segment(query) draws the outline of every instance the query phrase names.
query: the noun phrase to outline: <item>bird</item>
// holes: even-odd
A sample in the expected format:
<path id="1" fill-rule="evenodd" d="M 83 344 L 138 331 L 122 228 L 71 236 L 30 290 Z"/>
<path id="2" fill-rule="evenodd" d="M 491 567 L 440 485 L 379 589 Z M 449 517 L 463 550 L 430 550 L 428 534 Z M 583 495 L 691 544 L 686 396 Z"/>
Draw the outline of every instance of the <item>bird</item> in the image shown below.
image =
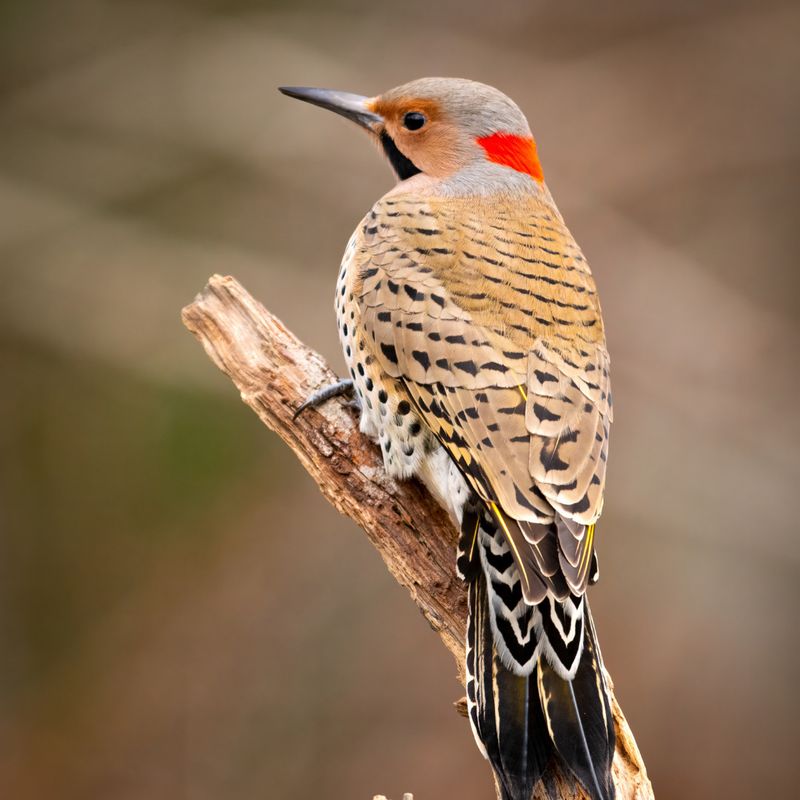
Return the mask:
<path id="1" fill-rule="evenodd" d="M 499 90 L 474 80 L 424 77 L 372 97 L 316 87 L 280 87 L 281 93 L 343 115 L 366 131 L 388 160 L 397 180 L 360 221 L 346 246 L 335 290 L 335 312 L 349 377 L 312 395 L 297 412 L 351 389 L 360 408 L 360 430 L 379 444 L 387 473 L 402 480 L 417 476 L 450 514 L 460 533 L 454 567 L 467 585 L 466 677 L 468 715 L 478 748 L 490 764 L 502 800 L 556 797 L 555 774 L 559 771 L 593 800 L 614 800 L 612 764 L 616 742 L 609 688 L 586 593 L 599 576 L 594 531 L 603 506 L 612 400 L 604 326 L 596 286 L 586 259 L 566 225 L 545 182 L 535 139 L 520 107 Z"/>

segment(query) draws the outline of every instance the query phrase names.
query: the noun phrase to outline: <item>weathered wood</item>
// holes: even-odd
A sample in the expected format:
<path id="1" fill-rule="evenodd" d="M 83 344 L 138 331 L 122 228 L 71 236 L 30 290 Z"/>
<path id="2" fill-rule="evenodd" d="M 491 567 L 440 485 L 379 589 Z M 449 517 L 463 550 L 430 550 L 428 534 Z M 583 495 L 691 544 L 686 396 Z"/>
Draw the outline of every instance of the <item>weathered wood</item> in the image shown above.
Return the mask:
<path id="1" fill-rule="evenodd" d="M 404 587 L 455 658 L 460 680 L 464 680 L 464 634 L 466 626 L 465 589 L 455 575 L 454 557 L 457 534 L 448 516 L 417 481 L 396 482 L 384 473 L 380 451 L 358 431 L 357 415 L 342 398 L 333 400 L 292 420 L 293 413 L 311 392 L 338 379 L 320 355 L 303 344 L 233 278 L 215 275 L 182 314 L 184 324 L 199 340 L 212 360 L 234 382 L 244 402 L 256 412 L 263 423 L 285 441 L 318 485 L 324 496 L 342 513 L 353 519 L 364 531 L 393 576 Z M 649 800 L 653 795 L 642 759 L 619 705 L 613 701 L 618 744 L 613 767 L 618 800 Z M 561 796 L 566 800 L 581 797 L 563 783 Z"/>

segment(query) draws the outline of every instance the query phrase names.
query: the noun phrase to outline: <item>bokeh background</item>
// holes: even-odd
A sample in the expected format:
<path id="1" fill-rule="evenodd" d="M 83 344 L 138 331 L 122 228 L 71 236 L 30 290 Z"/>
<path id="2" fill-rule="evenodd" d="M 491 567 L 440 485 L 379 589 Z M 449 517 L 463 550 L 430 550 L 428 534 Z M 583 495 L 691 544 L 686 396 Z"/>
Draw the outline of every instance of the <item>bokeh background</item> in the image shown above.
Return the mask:
<path id="1" fill-rule="evenodd" d="M 553 2 L 257 2 L 253 0 L 2 0 L 0 12 L 0 796 L 15 800 L 361 798 L 413 791 L 417 800 L 491 798 L 489 774 L 452 702 L 461 695 L 452 661 L 357 529 L 329 508 L 286 449 L 256 421 L 179 322 L 179 312 L 214 271 L 233 274 L 341 371 L 331 302 L 340 253 L 356 221 L 392 181 L 388 167 L 347 122 L 277 95 L 276 84 L 321 85 L 372 94 L 423 74 L 459 75 L 495 84 L 516 99 L 530 117 L 551 189 L 593 266 L 602 295 L 612 355 L 616 410 L 606 507 L 599 533 L 602 579 L 591 596 L 607 662 L 660 799 L 796 797 L 798 776 L 800 542 L 793 507 L 798 491 L 798 235 L 800 8 L 775 0 L 592 4 Z"/>

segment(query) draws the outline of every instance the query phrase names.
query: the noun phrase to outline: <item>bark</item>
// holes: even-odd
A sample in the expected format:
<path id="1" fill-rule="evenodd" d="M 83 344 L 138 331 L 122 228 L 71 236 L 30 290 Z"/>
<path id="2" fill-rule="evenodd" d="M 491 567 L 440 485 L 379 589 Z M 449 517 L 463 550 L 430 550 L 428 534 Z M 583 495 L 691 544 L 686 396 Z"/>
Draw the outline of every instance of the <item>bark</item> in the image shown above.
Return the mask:
<path id="1" fill-rule="evenodd" d="M 243 400 L 289 446 L 335 508 L 355 521 L 378 551 L 391 574 L 404 587 L 455 658 L 460 680 L 464 682 L 464 635 L 466 627 L 466 602 L 464 586 L 455 574 L 454 557 L 457 534 L 449 517 L 417 481 L 396 482 L 385 474 L 379 449 L 359 432 L 357 414 L 341 397 L 330 401 L 293 419 L 294 410 L 314 391 L 338 380 L 320 355 L 306 346 L 233 278 L 215 275 L 182 314 L 184 325 L 197 337 L 214 363 L 233 381 Z M 644 764 L 626 720 L 614 698 L 613 709 L 617 732 L 617 747 L 613 768 L 618 800 L 649 800 L 653 795 Z M 573 800 L 583 797 L 559 780 L 562 799 Z M 455 704 L 463 712 L 464 700 Z"/>

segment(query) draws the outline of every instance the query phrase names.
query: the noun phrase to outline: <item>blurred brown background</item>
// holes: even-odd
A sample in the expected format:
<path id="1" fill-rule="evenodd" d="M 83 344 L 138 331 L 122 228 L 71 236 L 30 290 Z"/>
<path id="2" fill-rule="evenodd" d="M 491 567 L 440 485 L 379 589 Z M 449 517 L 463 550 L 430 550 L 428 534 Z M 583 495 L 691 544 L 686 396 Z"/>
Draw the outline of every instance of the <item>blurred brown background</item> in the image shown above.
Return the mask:
<path id="1" fill-rule="evenodd" d="M 422 75 L 459 75 L 495 84 L 516 99 L 530 117 L 551 189 L 593 266 L 602 293 L 614 368 L 616 414 L 606 507 L 599 534 L 603 578 L 591 595 L 607 663 L 661 799 L 796 797 L 800 666 L 797 625 L 800 548 L 792 506 L 798 492 L 798 208 L 800 9 L 782 2 L 561 3 L 557 2 L 343 2 L 4 0 L 0 4 L 0 681 L 0 796 L 14 800 L 360 798 L 413 791 L 418 800 L 491 798 L 489 773 L 451 702 L 460 696 L 453 662 L 357 530 L 328 507 L 286 450 L 262 428 L 179 323 L 179 313 L 213 271 L 233 274 L 341 370 L 332 307 L 334 279 L 345 242 L 364 210 L 391 185 L 390 172 L 360 133 L 338 118 L 279 96 L 277 84 L 321 85 L 372 94 Z"/>

